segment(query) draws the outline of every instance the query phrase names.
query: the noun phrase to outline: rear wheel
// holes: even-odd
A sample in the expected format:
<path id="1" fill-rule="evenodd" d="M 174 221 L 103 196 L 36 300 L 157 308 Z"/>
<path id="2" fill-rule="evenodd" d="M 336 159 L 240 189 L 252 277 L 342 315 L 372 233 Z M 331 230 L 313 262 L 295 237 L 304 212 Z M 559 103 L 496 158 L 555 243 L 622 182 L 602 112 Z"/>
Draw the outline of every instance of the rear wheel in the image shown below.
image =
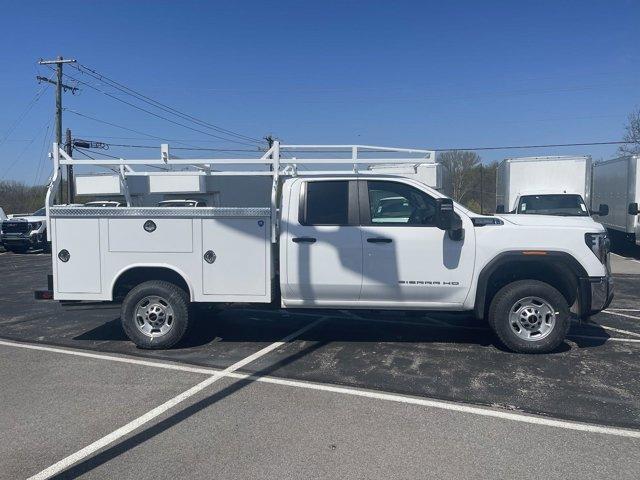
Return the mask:
<path id="1" fill-rule="evenodd" d="M 189 306 L 189 299 L 187 293 L 176 285 L 165 281 L 154 280 L 142 283 L 131 290 L 126 296 L 123 302 L 121 312 L 121 320 L 123 328 L 128 337 L 140 348 L 149 349 L 163 349 L 170 348 L 181 340 L 187 332 L 190 323 Z"/>
<path id="2" fill-rule="evenodd" d="M 489 311 L 489 323 L 504 345 L 513 351 L 521 353 L 546 353 L 554 350 L 564 341 L 570 326 L 570 318 L 568 302 L 560 292 L 549 284 L 535 280 L 520 280 L 507 285 L 497 292 L 493 299 Z"/>

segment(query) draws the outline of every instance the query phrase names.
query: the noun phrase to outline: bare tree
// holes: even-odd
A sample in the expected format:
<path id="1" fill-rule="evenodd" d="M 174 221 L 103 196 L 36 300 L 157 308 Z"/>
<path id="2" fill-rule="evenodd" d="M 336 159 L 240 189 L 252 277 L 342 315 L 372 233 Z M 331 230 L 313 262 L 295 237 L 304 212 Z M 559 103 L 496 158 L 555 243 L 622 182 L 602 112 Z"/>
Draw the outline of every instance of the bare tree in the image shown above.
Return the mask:
<path id="1" fill-rule="evenodd" d="M 44 202 L 46 187 L 42 186 L 29 186 L 24 183 L 12 181 L 0 181 L 0 205 L 6 213 L 30 213 L 42 207 Z"/>
<path id="2" fill-rule="evenodd" d="M 630 142 L 619 147 L 619 153 L 623 155 L 633 155 L 640 154 L 640 108 L 628 115 L 628 122 L 625 128 L 625 133 L 622 141 Z"/>
<path id="3" fill-rule="evenodd" d="M 440 154 L 437 160 L 442 164 L 446 171 L 448 178 L 449 191 L 447 193 L 455 200 L 462 203 L 469 201 L 473 191 L 474 185 L 475 169 L 480 163 L 481 159 L 479 155 L 474 152 L 468 151 L 451 150 Z"/>

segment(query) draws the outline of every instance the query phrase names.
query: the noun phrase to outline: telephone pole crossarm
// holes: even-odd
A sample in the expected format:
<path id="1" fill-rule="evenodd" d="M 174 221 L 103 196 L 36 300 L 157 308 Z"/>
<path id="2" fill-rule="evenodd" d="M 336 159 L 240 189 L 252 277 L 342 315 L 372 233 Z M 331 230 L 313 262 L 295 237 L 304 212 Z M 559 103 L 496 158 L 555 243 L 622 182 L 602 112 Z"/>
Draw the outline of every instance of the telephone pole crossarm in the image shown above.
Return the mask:
<path id="1" fill-rule="evenodd" d="M 79 89 L 80 88 L 68 85 L 64 84 L 61 84 L 61 88 L 66 92 L 66 91 L 70 91 L 74 93 L 79 90 Z M 36 76 L 36 79 L 40 82 L 46 82 L 57 86 L 57 82 L 50 79 L 46 77 L 40 76 Z"/>

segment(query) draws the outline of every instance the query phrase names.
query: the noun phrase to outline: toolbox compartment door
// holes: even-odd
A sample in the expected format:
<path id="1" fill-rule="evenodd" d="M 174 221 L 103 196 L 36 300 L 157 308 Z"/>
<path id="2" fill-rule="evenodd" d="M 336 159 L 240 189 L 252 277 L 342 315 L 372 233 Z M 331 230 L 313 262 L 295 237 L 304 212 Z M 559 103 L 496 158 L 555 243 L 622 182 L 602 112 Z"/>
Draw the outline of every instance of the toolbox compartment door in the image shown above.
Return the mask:
<path id="1" fill-rule="evenodd" d="M 215 218 L 217 219 L 202 219 L 202 248 L 203 294 L 219 296 L 265 296 L 270 285 L 269 270 L 268 266 L 270 242 L 269 235 L 269 223 L 267 219 L 255 218 Z M 208 251 L 213 252 L 214 256 L 209 256 L 210 263 L 204 259 Z M 223 297 L 218 301 L 225 301 Z"/>
<path id="2" fill-rule="evenodd" d="M 109 252 L 150 253 L 189 253 L 193 251 L 192 224 L 193 220 L 189 218 L 112 218 L 108 220 L 109 226 Z M 144 225 L 149 225 L 152 227 L 148 229 Z"/>
<path id="3" fill-rule="evenodd" d="M 85 218 L 57 218 L 55 222 L 55 230 L 54 249 L 52 253 L 56 267 L 57 291 L 61 293 L 101 293 L 100 239 L 99 219 Z M 58 257 L 61 250 L 67 250 L 69 254 L 68 261 L 64 262 Z"/>

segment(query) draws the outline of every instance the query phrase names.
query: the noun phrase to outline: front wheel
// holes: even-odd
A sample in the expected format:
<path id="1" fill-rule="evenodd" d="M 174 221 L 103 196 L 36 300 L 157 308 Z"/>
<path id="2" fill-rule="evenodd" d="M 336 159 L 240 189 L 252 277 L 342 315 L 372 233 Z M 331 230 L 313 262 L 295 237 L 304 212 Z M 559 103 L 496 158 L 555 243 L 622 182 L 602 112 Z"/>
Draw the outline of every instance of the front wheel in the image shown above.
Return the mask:
<path id="1" fill-rule="evenodd" d="M 142 283 L 131 290 L 124 299 L 121 310 L 121 320 L 123 328 L 128 338 L 140 348 L 147 349 L 167 349 L 179 342 L 184 336 L 188 329 L 190 321 L 189 310 L 189 299 L 186 292 L 172 283 L 156 280 Z"/>
<path id="2" fill-rule="evenodd" d="M 511 283 L 500 289 L 491 302 L 488 319 L 491 326 L 504 345 L 514 352 L 523 353 L 547 353 L 553 351 L 564 341 L 570 326 L 570 318 L 568 302 L 560 292 L 549 284 L 535 280 L 522 280 Z"/>

